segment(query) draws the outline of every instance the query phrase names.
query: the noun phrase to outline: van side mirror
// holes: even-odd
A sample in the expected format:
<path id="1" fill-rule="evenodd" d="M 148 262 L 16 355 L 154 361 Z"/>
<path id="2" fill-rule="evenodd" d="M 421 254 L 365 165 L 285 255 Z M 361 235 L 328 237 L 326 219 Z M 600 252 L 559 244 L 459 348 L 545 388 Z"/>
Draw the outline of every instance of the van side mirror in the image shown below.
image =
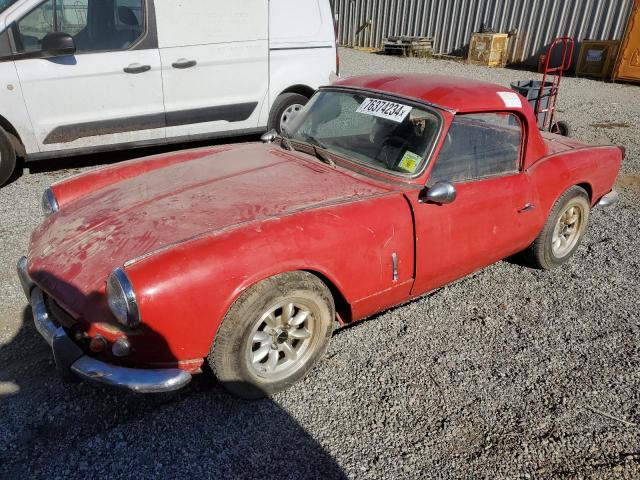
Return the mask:
<path id="1" fill-rule="evenodd" d="M 63 32 L 53 32 L 46 35 L 42 40 L 42 50 L 51 56 L 61 56 L 72 55 L 76 53 L 76 48 L 74 40 L 72 36 Z"/>
<path id="2" fill-rule="evenodd" d="M 420 203 L 450 204 L 457 198 L 457 192 L 453 184 L 447 181 L 438 181 L 433 186 L 424 188 L 420 193 L 419 199 Z"/>

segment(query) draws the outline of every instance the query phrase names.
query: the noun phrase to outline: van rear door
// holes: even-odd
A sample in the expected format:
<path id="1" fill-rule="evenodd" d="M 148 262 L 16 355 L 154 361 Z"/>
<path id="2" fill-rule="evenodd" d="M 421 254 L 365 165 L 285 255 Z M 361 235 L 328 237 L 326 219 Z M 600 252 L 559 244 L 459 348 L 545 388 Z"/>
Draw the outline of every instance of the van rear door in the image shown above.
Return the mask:
<path id="1" fill-rule="evenodd" d="M 282 92 L 294 86 L 308 86 L 312 91 L 323 85 L 332 83 L 337 77 L 337 55 L 334 22 L 329 0 L 270 0 L 270 100 L 272 104 Z M 288 90 L 302 93 L 298 89 Z"/>
<path id="2" fill-rule="evenodd" d="M 186 2 L 163 0 L 156 0 L 156 9 L 160 53 L 162 65 L 164 96 L 168 138 L 208 136 L 212 133 L 257 128 L 261 108 L 266 99 L 268 87 L 268 2 L 264 0 L 190 0 Z"/>

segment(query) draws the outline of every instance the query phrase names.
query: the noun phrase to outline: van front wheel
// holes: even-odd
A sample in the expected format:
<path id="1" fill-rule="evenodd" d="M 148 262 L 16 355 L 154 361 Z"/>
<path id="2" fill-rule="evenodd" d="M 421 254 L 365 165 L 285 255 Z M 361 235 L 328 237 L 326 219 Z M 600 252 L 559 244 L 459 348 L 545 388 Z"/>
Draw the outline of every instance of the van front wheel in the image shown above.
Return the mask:
<path id="1" fill-rule="evenodd" d="M 284 93 L 279 96 L 274 103 L 270 113 L 268 125 L 269 130 L 275 129 L 278 133 L 282 133 L 283 129 L 288 129 L 295 117 L 305 106 L 309 99 L 303 95 L 295 93 Z"/>
<path id="2" fill-rule="evenodd" d="M 16 153 L 9 136 L 4 129 L 0 128 L 0 187 L 4 185 L 11 177 L 14 172 L 16 165 Z"/>

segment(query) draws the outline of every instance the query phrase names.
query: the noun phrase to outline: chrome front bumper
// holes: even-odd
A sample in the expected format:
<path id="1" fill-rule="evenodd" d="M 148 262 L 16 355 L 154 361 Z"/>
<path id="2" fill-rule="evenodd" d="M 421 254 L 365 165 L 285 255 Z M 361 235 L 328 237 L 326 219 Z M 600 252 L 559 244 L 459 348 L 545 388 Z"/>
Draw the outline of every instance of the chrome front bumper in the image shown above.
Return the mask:
<path id="1" fill-rule="evenodd" d="M 612 191 L 602 197 L 597 204 L 597 206 L 604 207 L 609 207 L 617 203 L 619 195 L 617 191 L 616 190 L 612 190 Z"/>
<path id="2" fill-rule="evenodd" d="M 27 273 L 27 260 L 25 256 L 19 260 L 17 270 L 22 286 L 31 305 L 35 324 L 37 330 L 52 348 L 56 365 L 63 375 L 74 375 L 82 380 L 139 393 L 154 393 L 174 391 L 184 387 L 191 379 L 191 374 L 179 369 L 139 369 L 116 366 L 93 358 L 84 353 L 67 334 L 63 328 L 56 325 L 47 310 L 42 290 L 35 285 Z"/>

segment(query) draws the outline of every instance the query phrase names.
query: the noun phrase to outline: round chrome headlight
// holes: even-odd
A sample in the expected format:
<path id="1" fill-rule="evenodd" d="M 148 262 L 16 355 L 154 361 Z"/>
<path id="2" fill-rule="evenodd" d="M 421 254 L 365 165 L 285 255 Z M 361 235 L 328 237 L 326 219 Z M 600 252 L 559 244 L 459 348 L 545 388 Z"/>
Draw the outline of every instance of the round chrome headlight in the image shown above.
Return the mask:
<path id="1" fill-rule="evenodd" d="M 122 268 L 116 268 L 110 275 L 107 280 L 107 288 L 106 288 L 108 304 L 112 312 L 118 321 L 124 325 L 130 327 L 134 327 L 138 326 L 140 322 L 140 318 L 136 296 L 131 283 L 126 274 Z"/>
<path id="2" fill-rule="evenodd" d="M 45 217 L 47 217 L 59 211 L 59 206 L 54 193 L 51 188 L 47 188 L 43 193 L 42 198 L 42 210 Z"/>

